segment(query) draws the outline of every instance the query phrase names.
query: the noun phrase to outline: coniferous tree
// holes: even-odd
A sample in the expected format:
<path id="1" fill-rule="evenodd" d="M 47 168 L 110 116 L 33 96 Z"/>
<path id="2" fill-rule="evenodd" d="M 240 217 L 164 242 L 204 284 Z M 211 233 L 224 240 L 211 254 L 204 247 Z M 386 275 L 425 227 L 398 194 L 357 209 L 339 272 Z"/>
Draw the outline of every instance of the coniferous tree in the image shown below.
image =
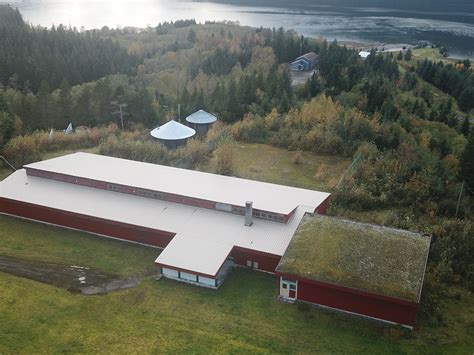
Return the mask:
<path id="1" fill-rule="evenodd" d="M 72 118 L 72 106 L 71 91 L 71 87 L 66 79 L 64 79 L 61 84 L 59 90 L 59 113 L 58 122 L 54 122 L 54 126 L 58 127 L 71 122 Z"/>
<path id="2" fill-rule="evenodd" d="M 101 38 L 98 31 L 88 31 L 84 33 L 80 33 L 73 29 L 68 29 L 61 25 L 50 29 L 35 27 L 25 23 L 19 11 L 12 8 L 8 5 L 0 5 L 0 46 L 1 50 L 0 59 L 0 84 L 7 85 L 15 89 L 20 89 L 28 79 L 30 88 L 36 93 L 39 89 L 42 80 L 47 80 L 52 89 L 58 88 L 64 78 L 72 84 L 95 80 L 108 74 L 119 72 L 129 72 L 139 62 L 136 57 L 128 55 L 126 50 L 110 39 Z"/>
<path id="3" fill-rule="evenodd" d="M 468 140 L 468 142 L 465 148 L 461 161 L 461 167 L 460 172 L 461 178 L 465 180 L 472 190 L 474 183 L 474 131 L 471 130 Z"/>
<path id="4" fill-rule="evenodd" d="M 465 117 L 461 126 L 460 132 L 466 137 L 469 137 L 470 131 L 470 123 L 468 118 L 466 117 Z"/>
<path id="5" fill-rule="evenodd" d="M 404 57 L 405 61 L 411 61 L 412 57 L 412 53 L 413 54 L 411 49 L 408 49 L 405 54 Z"/>

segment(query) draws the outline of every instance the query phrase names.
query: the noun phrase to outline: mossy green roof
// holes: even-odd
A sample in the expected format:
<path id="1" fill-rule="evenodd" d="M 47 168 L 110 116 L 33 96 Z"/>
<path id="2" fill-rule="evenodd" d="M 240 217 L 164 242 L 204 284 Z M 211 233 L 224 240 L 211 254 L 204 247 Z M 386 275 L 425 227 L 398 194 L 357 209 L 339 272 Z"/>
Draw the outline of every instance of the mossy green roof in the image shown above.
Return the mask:
<path id="1" fill-rule="evenodd" d="M 319 215 L 308 214 L 302 221 L 277 268 L 278 272 L 317 281 L 325 282 L 353 288 L 373 293 L 419 302 L 427 258 L 429 253 L 430 237 L 407 231 L 345 220 Z"/>

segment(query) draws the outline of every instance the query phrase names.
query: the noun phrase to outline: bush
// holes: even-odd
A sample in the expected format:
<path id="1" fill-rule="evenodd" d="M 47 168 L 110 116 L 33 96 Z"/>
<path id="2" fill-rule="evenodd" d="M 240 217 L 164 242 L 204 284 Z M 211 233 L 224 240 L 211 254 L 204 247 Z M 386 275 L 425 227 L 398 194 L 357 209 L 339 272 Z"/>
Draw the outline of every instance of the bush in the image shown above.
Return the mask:
<path id="1" fill-rule="evenodd" d="M 215 154 L 217 161 L 217 173 L 223 175 L 231 175 L 233 171 L 234 167 L 234 142 L 229 139 L 225 139 L 220 142 L 215 152 Z"/>
<path id="2" fill-rule="evenodd" d="M 265 143 L 268 136 L 268 131 L 265 122 L 264 118 L 251 114 L 247 114 L 244 119 L 236 123 L 232 126 L 230 131 L 233 137 L 236 139 L 247 142 Z"/>
<path id="3" fill-rule="evenodd" d="M 15 137 L 8 141 L 4 148 L 3 153 L 10 162 L 17 167 L 36 161 L 41 160 L 41 154 L 45 152 L 55 151 L 65 149 L 74 149 L 89 148 L 97 146 L 104 139 L 119 132 L 118 128 L 116 124 L 112 124 L 108 126 L 78 131 L 71 134 L 66 134 L 60 131 L 51 133 L 43 131 L 39 131 L 29 135 Z"/>
<path id="4" fill-rule="evenodd" d="M 206 161 L 209 156 L 210 151 L 208 143 L 204 141 L 197 139 L 193 139 L 188 141 L 187 145 L 179 149 L 177 152 L 180 158 L 189 158 L 191 162 L 192 166 L 196 167 L 197 165 L 202 164 Z"/>
<path id="5" fill-rule="evenodd" d="M 22 137 L 17 137 L 10 140 L 4 148 L 3 153 L 5 157 L 14 167 L 19 168 L 24 165 L 37 161 L 41 160 L 41 155 L 39 150 L 38 143 L 33 136 L 24 136 Z"/>
<path id="6" fill-rule="evenodd" d="M 165 147 L 157 142 L 148 139 L 139 132 L 131 132 L 127 133 L 123 133 L 118 137 L 113 135 L 99 145 L 99 153 L 105 155 L 127 159 L 151 163 L 158 164 L 169 164 L 172 160 L 176 158 L 176 153 L 170 151 Z"/>

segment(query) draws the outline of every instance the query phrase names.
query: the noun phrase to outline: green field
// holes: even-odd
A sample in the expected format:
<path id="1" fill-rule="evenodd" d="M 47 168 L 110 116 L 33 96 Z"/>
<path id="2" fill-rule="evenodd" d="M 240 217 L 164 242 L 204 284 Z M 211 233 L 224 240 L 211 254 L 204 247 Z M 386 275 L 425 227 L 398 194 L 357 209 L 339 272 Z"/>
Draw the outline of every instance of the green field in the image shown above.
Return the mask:
<path id="1" fill-rule="evenodd" d="M 325 352 L 364 353 L 420 353 L 443 352 L 472 353 L 473 347 L 472 337 L 474 297 L 464 292 L 461 299 L 446 303 L 445 308 L 448 321 L 447 326 L 435 328 L 422 324 L 412 333 L 361 319 L 313 308 L 285 304 L 278 301 L 275 276 L 237 268 L 218 291 L 209 290 L 172 281 L 147 279 L 138 287 L 99 296 L 85 296 L 26 279 L 0 273 L 0 353 L 116 352 L 125 353 L 163 352 L 168 353 L 184 352 L 201 353 L 231 352 L 240 353 L 313 353 Z M 154 259 L 159 252 L 155 249 L 141 247 L 9 217 L 2 216 L 0 220 L 0 253 L 39 261 L 44 260 L 92 267 L 126 276 L 152 268 Z"/>
<path id="2" fill-rule="evenodd" d="M 122 276 L 127 276 L 131 274 L 139 274 L 148 273 L 153 270 L 153 262 L 159 254 L 159 250 L 129 243 L 120 242 L 112 239 L 104 242 L 102 238 L 89 234 L 67 229 L 62 229 L 49 225 L 40 224 L 27 220 L 15 219 L 11 217 L 0 215 L 0 255 L 20 258 L 25 260 L 49 262 L 63 264 L 85 265 L 106 272 Z"/>
<path id="3" fill-rule="evenodd" d="M 426 47 L 424 48 L 418 48 L 413 50 L 413 59 L 418 60 L 424 60 L 425 58 L 432 61 L 436 62 L 441 61 L 446 64 L 455 64 L 459 61 L 458 59 L 450 58 L 446 58 L 441 54 L 437 48 Z"/>
<path id="4" fill-rule="evenodd" d="M 325 191 L 332 191 L 339 180 L 344 171 L 350 166 L 352 159 L 335 156 L 323 155 L 319 155 L 309 152 L 297 152 L 262 144 L 251 144 L 238 142 L 235 147 L 234 162 L 234 175 L 239 177 L 304 188 L 315 189 Z M 209 163 L 202 167 L 203 171 L 216 172 L 216 162 L 214 158 Z M 296 154 L 300 155 L 299 163 L 295 163 L 294 159 Z"/>

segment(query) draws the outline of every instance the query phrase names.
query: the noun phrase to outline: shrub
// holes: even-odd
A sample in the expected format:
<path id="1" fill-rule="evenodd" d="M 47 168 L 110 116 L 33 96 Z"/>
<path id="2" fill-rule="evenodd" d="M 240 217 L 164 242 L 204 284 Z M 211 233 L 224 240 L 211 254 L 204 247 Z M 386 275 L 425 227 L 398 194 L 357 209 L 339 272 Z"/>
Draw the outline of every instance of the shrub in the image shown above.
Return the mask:
<path id="1" fill-rule="evenodd" d="M 36 161 L 41 160 L 41 153 L 66 149 L 74 149 L 89 148 L 97 146 L 104 139 L 119 132 L 118 128 L 116 124 L 112 124 L 107 126 L 78 131 L 72 134 L 66 134 L 60 131 L 51 133 L 43 131 L 38 131 L 28 135 L 15 137 L 8 141 L 3 151 L 6 158 L 18 167 Z"/>
<path id="2" fill-rule="evenodd" d="M 215 152 L 215 154 L 217 161 L 217 173 L 224 175 L 231 175 L 233 171 L 234 167 L 234 142 L 229 139 L 225 139 L 220 142 Z"/>
<path id="3" fill-rule="evenodd" d="M 105 155 L 127 159 L 157 164 L 168 164 L 176 157 L 176 153 L 170 151 L 162 145 L 154 141 L 146 139 L 140 132 L 132 132 L 130 133 L 125 133 L 119 136 L 112 136 L 100 144 L 99 149 L 99 153 Z"/>
<path id="4" fill-rule="evenodd" d="M 230 131 L 233 137 L 239 140 L 248 142 L 265 143 L 268 136 L 268 130 L 263 117 L 250 114 L 246 114 L 243 120 L 237 122 L 232 126 Z"/>
<path id="5" fill-rule="evenodd" d="M 10 140 L 5 147 L 3 151 L 4 156 L 11 164 L 17 168 L 30 163 L 41 160 L 41 155 L 39 150 L 37 141 L 35 140 L 33 136 L 24 136 L 22 137 L 17 137 Z"/>
<path id="6" fill-rule="evenodd" d="M 208 143 L 204 141 L 197 139 L 193 139 L 188 141 L 187 145 L 181 148 L 177 152 L 180 158 L 190 158 L 192 166 L 196 166 L 205 162 L 209 156 L 210 151 Z"/>

